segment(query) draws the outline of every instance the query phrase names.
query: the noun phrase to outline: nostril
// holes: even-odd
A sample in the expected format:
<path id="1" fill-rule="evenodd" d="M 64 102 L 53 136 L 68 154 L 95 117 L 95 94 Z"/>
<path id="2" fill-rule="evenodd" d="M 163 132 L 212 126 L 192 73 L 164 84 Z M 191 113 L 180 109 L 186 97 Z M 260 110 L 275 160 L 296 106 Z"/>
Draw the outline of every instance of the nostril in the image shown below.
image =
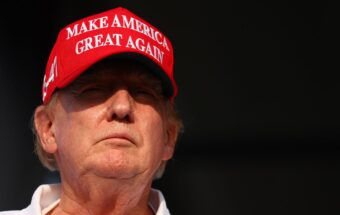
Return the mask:
<path id="1" fill-rule="evenodd" d="M 114 120 L 122 122 L 129 122 L 133 121 L 130 119 L 132 119 L 130 115 L 131 114 L 121 114 L 113 113 L 111 119 L 112 120 Z"/>

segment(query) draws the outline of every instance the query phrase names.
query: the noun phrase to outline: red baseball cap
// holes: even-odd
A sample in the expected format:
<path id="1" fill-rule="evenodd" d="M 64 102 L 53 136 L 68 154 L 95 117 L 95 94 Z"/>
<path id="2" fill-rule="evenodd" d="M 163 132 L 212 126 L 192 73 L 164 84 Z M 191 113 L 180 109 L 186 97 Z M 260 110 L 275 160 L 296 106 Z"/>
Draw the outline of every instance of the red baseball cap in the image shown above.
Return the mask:
<path id="1" fill-rule="evenodd" d="M 91 66 L 97 62 L 109 56 L 114 56 L 135 59 L 144 63 L 149 67 L 151 72 L 159 78 L 162 82 L 164 93 L 168 98 L 173 99 L 177 93 L 177 87 L 173 75 L 173 67 L 174 61 L 172 44 L 166 36 L 156 28 L 146 21 L 124 8 L 119 7 L 81 19 L 67 26 L 60 31 L 55 44 L 50 54 L 46 68 L 42 89 L 42 93 L 43 103 L 46 104 L 55 90 L 63 88 L 68 85 Z"/>

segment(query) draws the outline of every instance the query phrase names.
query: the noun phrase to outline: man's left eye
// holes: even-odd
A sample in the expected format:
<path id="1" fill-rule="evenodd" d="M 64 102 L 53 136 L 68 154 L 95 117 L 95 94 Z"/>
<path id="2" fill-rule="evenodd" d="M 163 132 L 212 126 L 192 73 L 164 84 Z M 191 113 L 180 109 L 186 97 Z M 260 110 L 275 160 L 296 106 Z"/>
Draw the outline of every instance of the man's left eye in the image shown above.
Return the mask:
<path id="1" fill-rule="evenodd" d="M 145 89 L 135 89 L 133 93 L 135 95 L 133 96 L 141 97 L 156 98 L 156 97 L 155 93 L 151 90 Z"/>

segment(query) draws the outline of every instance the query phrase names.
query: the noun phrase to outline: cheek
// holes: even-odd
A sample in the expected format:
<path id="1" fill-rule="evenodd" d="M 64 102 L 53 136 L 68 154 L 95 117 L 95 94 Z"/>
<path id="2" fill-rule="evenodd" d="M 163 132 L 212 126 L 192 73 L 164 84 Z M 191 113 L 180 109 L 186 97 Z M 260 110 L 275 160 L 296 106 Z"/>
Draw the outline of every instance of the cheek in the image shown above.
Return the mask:
<path id="1" fill-rule="evenodd" d="M 92 130 L 90 121 L 89 114 L 85 115 L 77 113 L 78 114 L 69 114 L 63 117 L 60 117 L 56 124 L 55 133 L 55 138 L 58 150 L 59 157 L 60 156 L 72 159 L 77 160 L 81 159 L 84 155 L 88 147 L 91 135 L 90 131 Z"/>
<path id="2" fill-rule="evenodd" d="M 147 148 L 151 151 L 150 155 L 157 155 L 161 156 L 164 150 L 166 144 L 167 136 L 166 130 L 166 126 L 162 117 L 158 112 L 154 111 L 144 111 L 142 122 L 142 127 L 141 132 L 144 138 L 144 144 L 146 144 L 146 148 Z"/>
<path id="3" fill-rule="evenodd" d="M 95 111 L 91 111 L 87 110 L 89 111 L 84 111 L 65 113 L 57 117 L 56 126 L 56 137 L 61 137 L 61 141 L 64 142 L 65 140 L 74 138 L 77 139 L 81 138 L 87 135 L 89 135 L 89 131 L 92 131 L 96 126 L 95 122 L 96 122 L 98 117 Z"/>
<path id="4" fill-rule="evenodd" d="M 61 148 L 64 144 L 62 143 L 70 143 L 74 142 L 74 139 L 81 138 L 82 136 L 80 133 L 83 127 L 81 121 L 79 124 L 79 118 L 67 116 L 62 118 L 60 117 L 55 126 L 55 136 L 57 144 L 61 146 Z M 68 144 L 66 145 L 71 145 L 69 144 Z"/>

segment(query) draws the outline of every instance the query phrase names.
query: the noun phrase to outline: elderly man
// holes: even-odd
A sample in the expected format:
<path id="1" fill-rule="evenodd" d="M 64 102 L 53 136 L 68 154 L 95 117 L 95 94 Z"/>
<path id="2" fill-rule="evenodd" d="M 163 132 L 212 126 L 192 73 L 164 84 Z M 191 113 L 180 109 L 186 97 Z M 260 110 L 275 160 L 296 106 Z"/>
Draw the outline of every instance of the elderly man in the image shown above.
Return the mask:
<path id="1" fill-rule="evenodd" d="M 23 210 L 2 212 L 0 214 L 37 215 L 61 215 L 65 214 L 90 215 L 120 214 L 125 215 L 162 215 L 169 214 L 162 192 L 151 188 L 153 179 L 161 176 L 167 161 L 172 157 L 181 123 L 174 110 L 174 99 L 177 90 L 173 75 L 173 52 L 171 43 L 158 29 L 126 9 L 120 7 L 79 20 L 61 29 L 48 61 L 42 89 L 43 104 L 36 108 L 34 115 L 34 128 L 36 135 L 36 151 L 43 164 L 51 170 L 59 170 L 61 179 L 61 184 L 45 185 L 39 186 L 33 195 L 31 204 Z"/>

